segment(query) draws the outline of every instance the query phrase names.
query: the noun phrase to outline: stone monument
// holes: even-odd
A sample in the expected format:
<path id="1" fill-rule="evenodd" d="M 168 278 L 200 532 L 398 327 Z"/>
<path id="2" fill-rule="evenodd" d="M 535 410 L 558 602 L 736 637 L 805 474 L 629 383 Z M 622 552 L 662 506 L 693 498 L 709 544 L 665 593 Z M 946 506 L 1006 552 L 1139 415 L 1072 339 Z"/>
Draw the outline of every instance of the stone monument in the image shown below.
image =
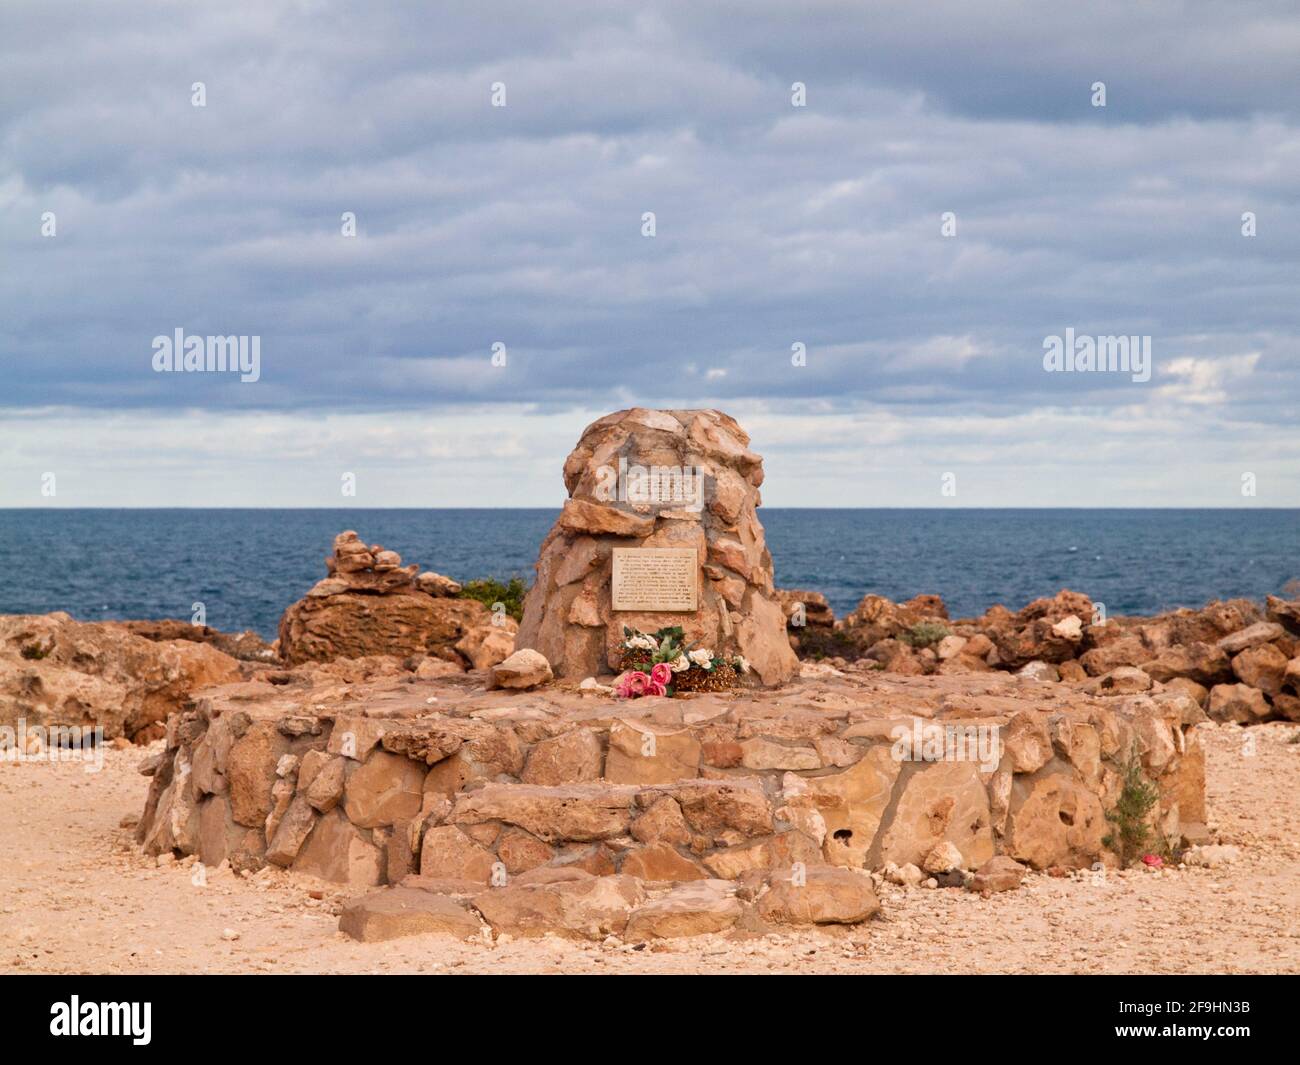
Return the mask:
<path id="1" fill-rule="evenodd" d="M 749 437 L 734 419 L 716 410 L 656 410 L 635 408 L 610 414 L 589 426 L 564 464 L 564 480 L 570 498 L 540 548 L 535 581 L 526 598 L 517 647 L 540 650 L 559 677 L 579 679 L 618 671 L 625 625 L 646 633 L 680 625 L 688 641 L 721 654 L 744 655 L 758 681 L 771 687 L 794 677 L 799 665 L 786 636 L 784 614 L 774 589 L 772 561 L 756 511 L 763 479 L 762 458 L 748 449 Z"/>

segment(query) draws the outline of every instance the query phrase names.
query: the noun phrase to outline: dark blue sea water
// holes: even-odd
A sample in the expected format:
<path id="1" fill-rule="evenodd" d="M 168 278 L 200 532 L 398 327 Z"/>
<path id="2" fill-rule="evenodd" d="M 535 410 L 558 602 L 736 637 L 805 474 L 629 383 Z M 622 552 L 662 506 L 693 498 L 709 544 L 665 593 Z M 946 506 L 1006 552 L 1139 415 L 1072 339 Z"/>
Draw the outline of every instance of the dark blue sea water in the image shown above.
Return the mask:
<path id="1" fill-rule="evenodd" d="M 925 591 L 942 594 L 953 616 L 974 616 L 996 602 L 1013 608 L 1066 587 L 1087 593 L 1114 614 L 1146 614 L 1238 595 L 1259 599 L 1300 576 L 1300 510 L 832 510 L 762 509 L 779 586 L 823 591 L 841 615 L 869 591 L 900 600 Z M 205 603 L 208 624 L 223 630 L 253 629 L 272 639 L 282 611 L 325 574 L 323 559 L 335 534 L 348 528 L 401 553 L 405 560 L 458 578 L 530 576 L 537 549 L 555 517 L 553 510 L 269 510 L 245 509 L 109 510 L 0 509 L 0 613 L 67 612 L 83 620 L 174 617 L 189 620 L 193 602 Z"/>

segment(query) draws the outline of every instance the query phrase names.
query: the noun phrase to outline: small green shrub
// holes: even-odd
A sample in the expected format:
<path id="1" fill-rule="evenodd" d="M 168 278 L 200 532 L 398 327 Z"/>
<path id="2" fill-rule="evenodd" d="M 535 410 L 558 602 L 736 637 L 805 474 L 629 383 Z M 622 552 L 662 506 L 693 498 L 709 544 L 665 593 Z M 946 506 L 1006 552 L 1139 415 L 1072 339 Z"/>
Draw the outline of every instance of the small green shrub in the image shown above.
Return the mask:
<path id="1" fill-rule="evenodd" d="M 522 578 L 515 576 L 504 582 L 494 578 L 487 578 L 468 581 L 462 586 L 461 597 L 469 598 L 479 601 L 491 609 L 498 602 L 504 605 L 506 613 L 517 621 L 521 621 L 523 614 L 523 602 L 528 586 Z"/>
<path id="2" fill-rule="evenodd" d="M 915 648 L 923 648 L 937 643 L 949 635 L 949 630 L 941 623 L 930 621 L 922 621 L 913 625 L 905 632 L 900 635 L 899 639 Z"/>
<path id="3" fill-rule="evenodd" d="M 1105 815 L 1115 828 L 1103 838 L 1103 843 L 1117 854 L 1122 867 L 1126 867 L 1146 852 L 1155 835 L 1149 821 L 1149 815 L 1159 801 L 1159 788 L 1143 775 L 1137 753 L 1131 750 L 1129 757 L 1123 767 L 1123 786 L 1115 807 Z"/>
<path id="4" fill-rule="evenodd" d="M 31 660 L 41 660 L 47 657 L 51 653 L 52 647 L 43 647 L 38 644 L 29 644 L 21 648 L 21 655 L 24 659 Z"/>

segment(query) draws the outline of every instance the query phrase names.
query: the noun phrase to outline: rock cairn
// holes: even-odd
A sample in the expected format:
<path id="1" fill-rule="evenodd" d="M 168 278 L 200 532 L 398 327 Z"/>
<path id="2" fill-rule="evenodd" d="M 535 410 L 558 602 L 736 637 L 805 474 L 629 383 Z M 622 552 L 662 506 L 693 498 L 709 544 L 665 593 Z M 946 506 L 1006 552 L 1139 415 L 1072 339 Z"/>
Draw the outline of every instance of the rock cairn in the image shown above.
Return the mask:
<path id="1" fill-rule="evenodd" d="M 563 467 L 569 499 L 540 549 L 535 582 L 526 599 L 518 646 L 541 651 L 559 677 L 580 678 L 619 671 L 624 625 L 648 632 L 680 624 L 689 641 L 724 655 L 743 654 L 762 685 L 777 685 L 793 677 L 798 664 L 786 638 L 784 616 L 774 590 L 772 561 L 757 514 L 763 477 L 762 458 L 749 449 L 749 437 L 733 419 L 717 410 L 653 410 L 636 408 L 605 416 L 588 427 Z M 693 613 L 614 612 L 611 597 L 611 552 L 615 548 L 695 548 L 699 561 L 699 609 Z M 684 488 L 678 492 L 662 490 L 674 475 Z M 646 486 L 656 482 L 660 488 L 646 499 Z"/>
<path id="2" fill-rule="evenodd" d="M 460 597 L 461 584 L 436 572 L 419 572 L 418 564 L 403 565 L 401 555 L 378 544 L 368 545 L 349 529 L 335 537 L 332 554 L 325 559 L 328 575 L 285 611 L 279 627 L 279 655 L 289 664 L 378 655 L 429 655 L 463 668 L 487 669 L 512 654 L 517 624 L 509 617 L 494 617 L 480 602 Z"/>

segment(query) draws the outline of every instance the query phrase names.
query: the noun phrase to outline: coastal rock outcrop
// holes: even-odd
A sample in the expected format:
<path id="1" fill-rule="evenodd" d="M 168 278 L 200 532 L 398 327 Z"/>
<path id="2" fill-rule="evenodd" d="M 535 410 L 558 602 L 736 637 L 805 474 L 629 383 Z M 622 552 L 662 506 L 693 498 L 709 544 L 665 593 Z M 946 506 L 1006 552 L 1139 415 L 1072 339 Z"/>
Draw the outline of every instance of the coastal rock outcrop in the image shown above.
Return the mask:
<path id="1" fill-rule="evenodd" d="M 763 685 L 777 685 L 793 677 L 799 665 L 785 634 L 785 617 L 773 585 L 773 564 L 756 511 L 763 477 L 762 458 L 749 449 L 749 437 L 733 419 L 716 410 L 654 410 L 635 408 L 603 417 L 587 428 L 563 467 L 568 497 L 561 514 L 541 546 L 534 583 L 526 599 L 517 646 L 541 651 L 559 678 L 579 678 L 618 671 L 624 625 L 650 633 L 664 627 L 682 626 L 687 640 L 723 655 L 743 655 Z M 697 552 L 698 609 L 693 612 L 614 611 L 611 594 L 612 553 L 615 548 L 678 548 Z"/>
<path id="2" fill-rule="evenodd" d="M 351 530 L 335 538 L 333 552 L 326 560 L 328 575 L 283 614 L 279 629 L 279 652 L 287 664 L 379 655 L 426 655 L 449 662 L 457 668 L 487 669 L 512 654 L 517 623 L 506 615 L 495 615 L 477 600 L 459 597 L 460 584 L 437 573 L 418 573 L 418 564 L 403 566 L 400 555 L 379 545 L 367 545 Z"/>
<path id="3" fill-rule="evenodd" d="M 120 624 L 109 622 L 82 623 L 59 611 L 45 615 L 0 615 L 0 726 L 15 728 L 20 720 L 28 727 L 103 727 L 105 740 L 121 737 L 144 742 L 161 736 L 166 719 L 200 689 L 240 679 L 240 662 L 209 644 L 185 639 L 153 640 L 132 633 Z"/>
<path id="4" fill-rule="evenodd" d="M 904 675 L 1011 671 L 1028 680 L 1078 682 L 1091 692 L 1112 696 L 1179 693 L 1214 720 L 1247 723 L 1283 719 L 1300 721 L 1300 635 L 1287 626 L 1300 616 L 1300 602 L 1269 596 L 1265 609 L 1245 599 L 1212 602 L 1198 610 L 1182 608 L 1153 617 L 1108 617 L 1085 595 L 1064 589 L 1014 612 L 997 605 L 978 618 L 950 620 L 939 598 L 927 594 L 899 604 L 871 593 L 831 629 L 790 626 L 791 642 L 803 657 L 828 658 L 833 668 L 872 669 Z"/>

